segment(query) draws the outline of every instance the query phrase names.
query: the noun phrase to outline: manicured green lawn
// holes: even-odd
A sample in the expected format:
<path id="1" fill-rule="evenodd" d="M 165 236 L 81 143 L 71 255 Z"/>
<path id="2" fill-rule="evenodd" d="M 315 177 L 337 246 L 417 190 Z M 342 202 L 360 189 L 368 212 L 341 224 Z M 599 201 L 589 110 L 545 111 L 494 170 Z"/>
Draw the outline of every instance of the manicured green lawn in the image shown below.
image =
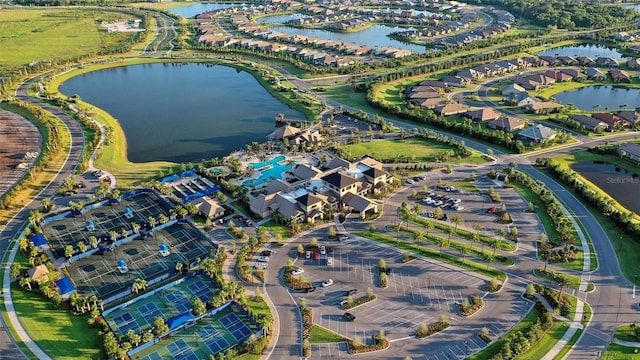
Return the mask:
<path id="1" fill-rule="evenodd" d="M 290 236 L 289 229 L 285 226 L 281 224 L 276 223 L 272 221 L 269 221 L 261 225 L 263 227 L 267 229 L 274 237 L 282 239 L 288 239 Z"/>
<path id="2" fill-rule="evenodd" d="M 566 355 L 571 349 L 575 344 L 581 335 L 583 331 L 583 329 L 577 329 L 577 330 L 569 341 L 563 348 L 554 358 L 554 360 L 560 360 L 564 359 Z"/>
<path id="3" fill-rule="evenodd" d="M 636 342 L 640 342 L 640 338 L 639 340 L 635 335 L 634 325 L 624 325 L 624 326 L 620 326 L 616 331 L 614 335 L 615 338 L 619 340 L 625 341 Z"/>
<path id="4" fill-rule="evenodd" d="M 66 309 L 58 308 L 37 294 L 27 292 L 15 285 L 12 288 L 12 295 L 16 312 L 23 326 L 31 338 L 51 357 L 57 359 L 94 359 L 103 357 L 97 328 L 90 328 L 87 323 L 87 316 L 77 317 L 71 315 Z"/>
<path id="5" fill-rule="evenodd" d="M 266 302 L 264 301 L 255 302 L 250 296 L 247 302 L 248 308 L 253 312 L 257 314 L 270 314 L 270 311 L 268 306 Z"/>
<path id="6" fill-rule="evenodd" d="M 577 289 L 579 287 L 580 283 L 580 277 L 579 277 L 575 275 L 564 273 L 559 273 L 561 274 L 569 280 L 569 284 L 565 286 L 565 288 L 569 288 L 569 287 Z M 541 278 L 548 279 L 548 280 L 553 281 L 553 280 L 543 275 L 536 269 L 534 272 L 535 275 Z M 551 269 L 546 269 L 549 270 Z"/>
<path id="7" fill-rule="evenodd" d="M 342 146 L 350 153 L 352 157 L 360 157 L 364 155 L 368 155 L 383 162 L 398 162 L 404 160 L 420 162 L 435 162 L 437 154 L 446 153 L 450 155 L 456 154 L 452 146 L 429 140 L 417 138 L 410 138 L 401 140 L 374 140 L 369 142 Z M 446 162 L 455 163 L 459 163 L 482 164 L 486 162 L 479 153 L 474 151 L 471 156 L 457 159 L 454 156 Z"/>
<path id="8" fill-rule="evenodd" d="M 551 350 L 562 337 L 569 328 L 569 324 L 561 321 L 555 321 L 552 327 L 538 343 L 526 352 L 518 357 L 524 359 L 540 359 Z"/>
<path id="9" fill-rule="evenodd" d="M 632 347 L 628 347 L 612 343 L 607 348 L 601 356 L 600 359 L 613 360 L 621 360 L 636 359 L 638 348 Z"/>
<path id="10" fill-rule="evenodd" d="M 519 323 L 514 326 L 510 332 L 488 346 L 481 351 L 467 358 L 467 360 L 482 360 L 489 359 L 499 353 L 501 347 L 504 341 L 502 339 L 507 337 L 509 334 L 514 333 L 518 331 L 525 332 L 528 328 L 532 326 L 535 321 L 539 318 L 540 312 L 534 306 L 529 312 Z M 495 336 L 496 335 L 489 335 L 495 337 Z"/>
<path id="11" fill-rule="evenodd" d="M 122 41 L 130 41 L 134 33 L 108 33 L 98 28 L 102 20 L 110 21 L 133 19 L 131 15 L 109 11 L 102 11 L 66 8 L 62 9 L 37 7 L 29 9 L 23 8 L 3 8 L 0 24 L 0 34 L 2 53 L 0 60 L 0 72 L 23 66 L 35 61 L 61 60 L 74 58 L 98 51 Z"/>
<path id="12" fill-rule="evenodd" d="M 327 343 L 338 342 L 343 341 L 343 337 L 338 334 L 323 327 L 314 324 L 310 331 L 310 343 Z"/>

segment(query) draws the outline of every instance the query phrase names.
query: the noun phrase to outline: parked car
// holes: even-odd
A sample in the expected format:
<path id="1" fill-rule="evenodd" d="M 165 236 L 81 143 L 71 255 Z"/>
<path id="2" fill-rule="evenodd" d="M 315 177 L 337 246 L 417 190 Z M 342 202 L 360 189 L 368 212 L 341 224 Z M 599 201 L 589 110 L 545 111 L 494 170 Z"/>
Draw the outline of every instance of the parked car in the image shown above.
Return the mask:
<path id="1" fill-rule="evenodd" d="M 390 275 L 392 273 L 392 269 L 388 267 L 385 269 L 385 273 L 388 275 Z"/>
<path id="2" fill-rule="evenodd" d="M 265 250 L 261 252 L 261 255 L 264 256 L 270 256 L 272 255 L 272 251 L 270 250 Z"/>
<path id="3" fill-rule="evenodd" d="M 322 255 L 326 255 L 326 248 L 323 244 L 323 246 L 320 246 L 320 254 Z"/>
<path id="4" fill-rule="evenodd" d="M 456 206 L 455 209 L 456 211 L 460 211 L 464 209 L 464 207 L 462 206 Z"/>
<path id="5" fill-rule="evenodd" d="M 356 288 L 349 290 L 346 292 L 346 296 L 348 296 L 356 294 L 358 291 L 358 289 L 354 289 Z"/>
<path id="6" fill-rule="evenodd" d="M 493 214 L 497 212 L 497 208 L 496 207 L 492 207 L 488 209 L 487 208 L 487 213 L 489 213 Z"/>
<path id="7" fill-rule="evenodd" d="M 346 235 L 341 235 L 338 237 L 339 241 L 345 241 L 349 239 L 350 238 Z"/>
<path id="8" fill-rule="evenodd" d="M 334 283 L 332 279 L 328 279 L 322 282 L 322 287 L 328 287 L 333 285 Z"/>
<path id="9" fill-rule="evenodd" d="M 338 305 L 342 307 L 346 305 L 348 303 L 348 299 L 344 299 L 340 301 L 339 300 Z"/>
<path id="10" fill-rule="evenodd" d="M 347 312 L 348 313 L 344 313 L 344 318 L 348 321 L 354 321 L 356 317 L 352 314 Z"/>
<path id="11" fill-rule="evenodd" d="M 262 262 L 268 262 L 270 258 L 267 256 L 259 256 L 257 259 L 257 261 Z"/>
<path id="12" fill-rule="evenodd" d="M 306 251 L 305 258 L 307 259 L 311 259 L 311 251 Z"/>
<path id="13" fill-rule="evenodd" d="M 307 288 L 305 290 L 306 293 L 311 293 L 315 291 L 316 289 L 316 287 L 314 286 Z"/>
<path id="14" fill-rule="evenodd" d="M 332 266 L 333 264 L 333 259 L 332 257 L 328 257 L 327 260 L 327 266 Z"/>
<path id="15" fill-rule="evenodd" d="M 292 275 L 299 275 L 305 272 L 304 271 L 302 268 L 297 268 L 291 271 Z"/>
<path id="16" fill-rule="evenodd" d="M 333 248 L 332 247 L 328 247 L 327 249 L 327 253 L 333 253 Z"/>
<path id="17" fill-rule="evenodd" d="M 316 251 L 314 251 L 313 254 L 313 260 L 318 260 L 319 258 L 319 253 Z"/>

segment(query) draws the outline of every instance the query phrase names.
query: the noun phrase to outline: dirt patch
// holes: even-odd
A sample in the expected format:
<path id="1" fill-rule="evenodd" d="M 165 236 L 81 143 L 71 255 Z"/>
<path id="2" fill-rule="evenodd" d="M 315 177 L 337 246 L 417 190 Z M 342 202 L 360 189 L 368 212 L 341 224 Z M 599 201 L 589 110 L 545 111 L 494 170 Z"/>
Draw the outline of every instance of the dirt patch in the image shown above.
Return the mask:
<path id="1" fill-rule="evenodd" d="M 30 167 L 35 159 L 31 159 L 26 154 L 35 155 L 41 151 L 41 137 L 37 128 L 28 120 L 14 113 L 0 109 L 0 195 L 5 194 L 25 173 Z"/>

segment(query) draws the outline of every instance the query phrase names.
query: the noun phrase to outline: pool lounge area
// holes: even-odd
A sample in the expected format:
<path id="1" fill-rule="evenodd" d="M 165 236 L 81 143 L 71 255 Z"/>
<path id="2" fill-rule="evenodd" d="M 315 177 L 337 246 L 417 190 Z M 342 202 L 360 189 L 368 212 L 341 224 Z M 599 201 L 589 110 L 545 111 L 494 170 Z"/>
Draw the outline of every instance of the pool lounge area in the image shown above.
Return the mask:
<path id="1" fill-rule="evenodd" d="M 242 183 L 242 186 L 248 188 L 261 186 L 276 179 L 282 179 L 282 174 L 292 169 L 292 166 L 288 164 L 279 164 L 287 158 L 281 155 L 270 160 L 261 162 L 249 163 L 253 168 L 260 172 L 260 176 L 256 178 L 247 180 Z"/>

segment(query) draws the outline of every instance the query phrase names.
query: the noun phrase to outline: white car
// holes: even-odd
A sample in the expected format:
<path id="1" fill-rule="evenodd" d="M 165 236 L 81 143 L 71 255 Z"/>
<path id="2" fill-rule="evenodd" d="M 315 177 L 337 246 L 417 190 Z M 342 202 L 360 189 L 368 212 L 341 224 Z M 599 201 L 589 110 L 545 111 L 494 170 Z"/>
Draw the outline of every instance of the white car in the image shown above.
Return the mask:
<path id="1" fill-rule="evenodd" d="M 262 262 L 268 262 L 270 258 L 267 256 L 259 256 L 257 259 L 257 261 Z"/>
<path id="2" fill-rule="evenodd" d="M 306 251 L 305 257 L 306 259 L 310 259 L 311 257 L 311 251 Z"/>
<path id="3" fill-rule="evenodd" d="M 460 211 L 464 209 L 464 207 L 462 206 L 456 206 L 455 209 L 456 211 Z"/>
<path id="4" fill-rule="evenodd" d="M 326 255 L 326 248 L 323 244 L 323 246 L 320 246 L 320 254 L 322 255 Z"/>
<path id="5" fill-rule="evenodd" d="M 329 279 L 322 282 L 322 287 L 328 287 L 333 285 L 334 283 L 332 279 Z"/>
<path id="6" fill-rule="evenodd" d="M 332 257 L 328 257 L 327 260 L 327 266 L 332 266 L 333 264 L 333 259 Z"/>
<path id="7" fill-rule="evenodd" d="M 338 241 L 345 241 L 349 239 L 350 238 L 346 235 L 340 235 L 338 239 L 340 240 Z"/>
<path id="8" fill-rule="evenodd" d="M 299 275 L 304 273 L 304 270 L 301 268 L 297 268 L 294 270 L 292 270 L 291 274 L 294 275 Z"/>

